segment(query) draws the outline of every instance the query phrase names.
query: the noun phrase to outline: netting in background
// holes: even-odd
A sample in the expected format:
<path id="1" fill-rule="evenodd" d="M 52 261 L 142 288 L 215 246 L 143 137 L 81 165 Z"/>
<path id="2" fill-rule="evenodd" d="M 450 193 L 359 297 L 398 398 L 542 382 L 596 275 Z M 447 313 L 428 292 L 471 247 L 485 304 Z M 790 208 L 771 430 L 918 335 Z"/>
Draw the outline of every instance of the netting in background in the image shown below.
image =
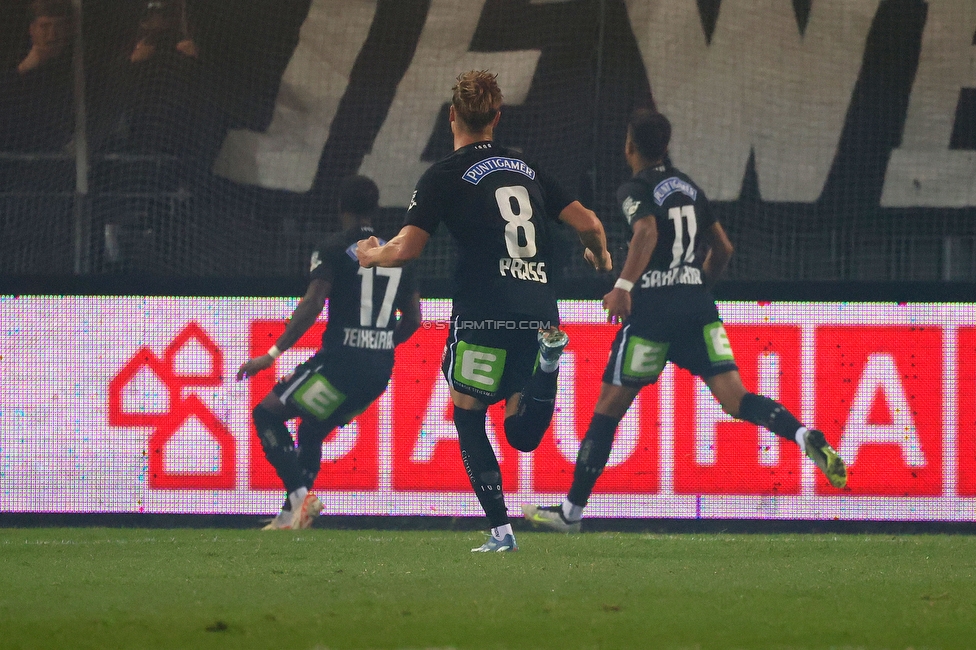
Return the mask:
<path id="1" fill-rule="evenodd" d="M 72 71 L 70 53 L 54 57 L 41 71 L 23 76 L 17 68 L 28 52 L 29 46 L 24 3 L 0 3 L 0 146 L 0 269 L 5 272 L 71 274 L 74 252 L 72 223 L 75 203 L 75 165 L 68 149 L 73 131 Z"/>
<path id="2" fill-rule="evenodd" d="M 766 3 L 719 2 L 448 0 L 82 0 L 80 37 L 41 75 L 22 75 L 15 70 L 30 52 L 28 1 L 0 3 L 0 56 L 3 62 L 0 114 L 0 273 L 11 275 L 109 274 L 194 277 L 300 277 L 316 241 L 337 228 L 336 201 L 339 181 L 348 173 L 368 173 L 381 186 L 380 230 L 395 233 L 414 183 L 425 166 L 452 150 L 446 103 L 455 73 L 467 68 L 497 70 L 507 101 L 496 140 L 523 150 L 603 216 L 617 261 L 622 263 L 628 234 L 614 207 L 615 189 L 628 174 L 622 154 L 626 118 L 634 107 L 656 105 L 674 121 L 673 160 L 704 185 L 736 247 L 729 280 L 976 280 L 976 209 L 919 202 L 917 206 L 881 207 L 892 150 L 900 147 L 931 11 L 922 0 Z M 976 100 L 963 88 L 954 107 L 951 150 L 975 149 Z M 439 232 L 421 260 L 421 277 L 433 283 L 450 277 L 453 251 L 448 237 Z M 574 237 L 564 232 L 564 280 L 591 278 Z M 72 54 L 83 56 L 83 83 L 76 84 Z M 959 1 L 959 21 L 972 18 Z M 87 120 L 74 123 L 81 102 Z"/>

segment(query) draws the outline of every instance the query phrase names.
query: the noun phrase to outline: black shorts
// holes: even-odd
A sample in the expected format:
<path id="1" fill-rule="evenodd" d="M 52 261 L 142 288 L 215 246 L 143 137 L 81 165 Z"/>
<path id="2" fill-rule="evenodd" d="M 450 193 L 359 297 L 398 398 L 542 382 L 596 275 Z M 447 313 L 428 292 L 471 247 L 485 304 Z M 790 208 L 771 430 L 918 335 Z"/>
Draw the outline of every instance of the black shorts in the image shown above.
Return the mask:
<path id="1" fill-rule="evenodd" d="M 493 404 L 523 390 L 535 369 L 539 356 L 538 327 L 549 324 L 523 317 L 501 318 L 497 320 L 469 320 L 454 314 L 442 365 L 442 371 L 451 388 L 461 393 L 469 395 L 487 404 Z"/>
<path id="2" fill-rule="evenodd" d="M 634 309 L 614 339 L 603 379 L 608 384 L 641 387 L 655 382 L 669 360 L 699 377 L 705 378 L 737 369 L 729 341 L 715 304 L 710 295 L 700 290 L 663 289 L 656 295 L 635 297 Z"/>
<path id="3" fill-rule="evenodd" d="M 330 354 L 320 351 L 274 386 L 273 392 L 285 405 L 289 413 L 297 413 L 304 421 L 328 424 L 332 428 L 346 424 L 368 408 L 385 390 L 389 382 L 392 370 L 392 362 L 387 355 L 374 355 Z"/>

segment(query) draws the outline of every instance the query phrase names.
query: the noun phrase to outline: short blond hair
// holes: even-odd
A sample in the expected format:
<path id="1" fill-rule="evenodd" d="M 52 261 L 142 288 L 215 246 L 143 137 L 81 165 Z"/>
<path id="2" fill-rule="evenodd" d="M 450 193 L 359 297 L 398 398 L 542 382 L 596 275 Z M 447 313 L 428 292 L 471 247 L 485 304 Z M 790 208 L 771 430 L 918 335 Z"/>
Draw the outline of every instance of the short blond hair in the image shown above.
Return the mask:
<path id="1" fill-rule="evenodd" d="M 497 82 L 497 75 L 484 70 L 480 71 L 470 71 L 460 74 L 457 78 L 457 82 L 453 89 L 452 103 L 456 115 L 471 131 L 476 132 L 484 130 L 495 118 L 501 106 L 503 97 Z"/>

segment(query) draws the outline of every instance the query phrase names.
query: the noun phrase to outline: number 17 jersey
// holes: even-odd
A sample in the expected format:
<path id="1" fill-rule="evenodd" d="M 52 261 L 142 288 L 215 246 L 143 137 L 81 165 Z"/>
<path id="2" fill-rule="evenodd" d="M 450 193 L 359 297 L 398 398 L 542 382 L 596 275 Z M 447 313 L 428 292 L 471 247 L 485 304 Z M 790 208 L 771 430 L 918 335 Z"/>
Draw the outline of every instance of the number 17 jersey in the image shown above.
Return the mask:
<path id="1" fill-rule="evenodd" d="M 368 356 L 376 359 L 382 356 L 392 366 L 394 354 L 393 334 L 398 322 L 396 312 L 404 310 L 416 289 L 411 268 L 361 268 L 356 255 L 357 241 L 376 235 L 372 227 L 356 227 L 334 235 L 312 253 L 309 279 L 321 279 L 331 282 L 332 286 L 329 298 L 328 323 L 322 339 L 322 349 L 332 355 Z"/>
<path id="2" fill-rule="evenodd" d="M 554 179 L 523 159 L 519 153 L 499 146 L 489 140 L 465 146 L 431 166 L 420 179 L 409 205 L 404 224 L 419 227 L 432 235 L 442 221 L 458 245 L 458 259 L 454 277 L 454 312 L 472 317 L 489 318 L 498 315 L 519 315 L 558 322 L 550 265 L 553 243 L 552 230 L 562 210 L 573 200 Z"/>

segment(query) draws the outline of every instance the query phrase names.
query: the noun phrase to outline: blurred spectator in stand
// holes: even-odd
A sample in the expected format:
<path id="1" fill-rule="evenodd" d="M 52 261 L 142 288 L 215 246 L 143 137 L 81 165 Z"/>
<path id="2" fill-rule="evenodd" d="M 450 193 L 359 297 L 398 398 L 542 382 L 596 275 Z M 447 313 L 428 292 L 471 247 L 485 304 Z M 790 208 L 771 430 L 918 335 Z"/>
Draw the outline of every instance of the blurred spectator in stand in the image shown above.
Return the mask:
<path id="1" fill-rule="evenodd" d="M 105 259 L 112 268 L 126 269 L 135 264 L 159 270 L 157 252 L 178 246 L 189 247 L 196 245 L 192 215 L 201 210 L 202 195 L 206 194 L 212 162 L 218 151 L 226 128 L 223 108 L 210 88 L 215 75 L 205 49 L 200 47 L 194 36 L 194 12 L 188 10 L 187 0 L 150 0 L 143 5 L 133 38 L 121 62 L 123 70 L 119 77 L 124 104 L 115 143 L 121 150 L 137 156 L 122 160 L 111 175 L 115 187 L 127 186 L 142 191 L 165 192 L 156 199 L 133 206 L 123 201 L 105 221 Z M 109 85 L 101 93 L 108 98 L 112 95 Z"/>
<path id="2" fill-rule="evenodd" d="M 193 130 L 199 114 L 197 98 L 199 94 L 201 74 L 198 47 L 190 36 L 185 0 L 149 0 L 139 23 L 134 45 L 128 55 L 127 65 L 129 86 L 127 94 L 128 107 L 129 145 L 132 150 L 142 153 L 163 153 L 181 156 L 193 145 Z"/>
<path id="3" fill-rule="evenodd" d="M 29 5 L 29 26 L 30 50 L 15 68 L 0 72 L 0 150 L 35 152 L 61 151 L 72 140 L 74 115 L 72 56 L 73 12 L 70 0 L 33 0 Z"/>

